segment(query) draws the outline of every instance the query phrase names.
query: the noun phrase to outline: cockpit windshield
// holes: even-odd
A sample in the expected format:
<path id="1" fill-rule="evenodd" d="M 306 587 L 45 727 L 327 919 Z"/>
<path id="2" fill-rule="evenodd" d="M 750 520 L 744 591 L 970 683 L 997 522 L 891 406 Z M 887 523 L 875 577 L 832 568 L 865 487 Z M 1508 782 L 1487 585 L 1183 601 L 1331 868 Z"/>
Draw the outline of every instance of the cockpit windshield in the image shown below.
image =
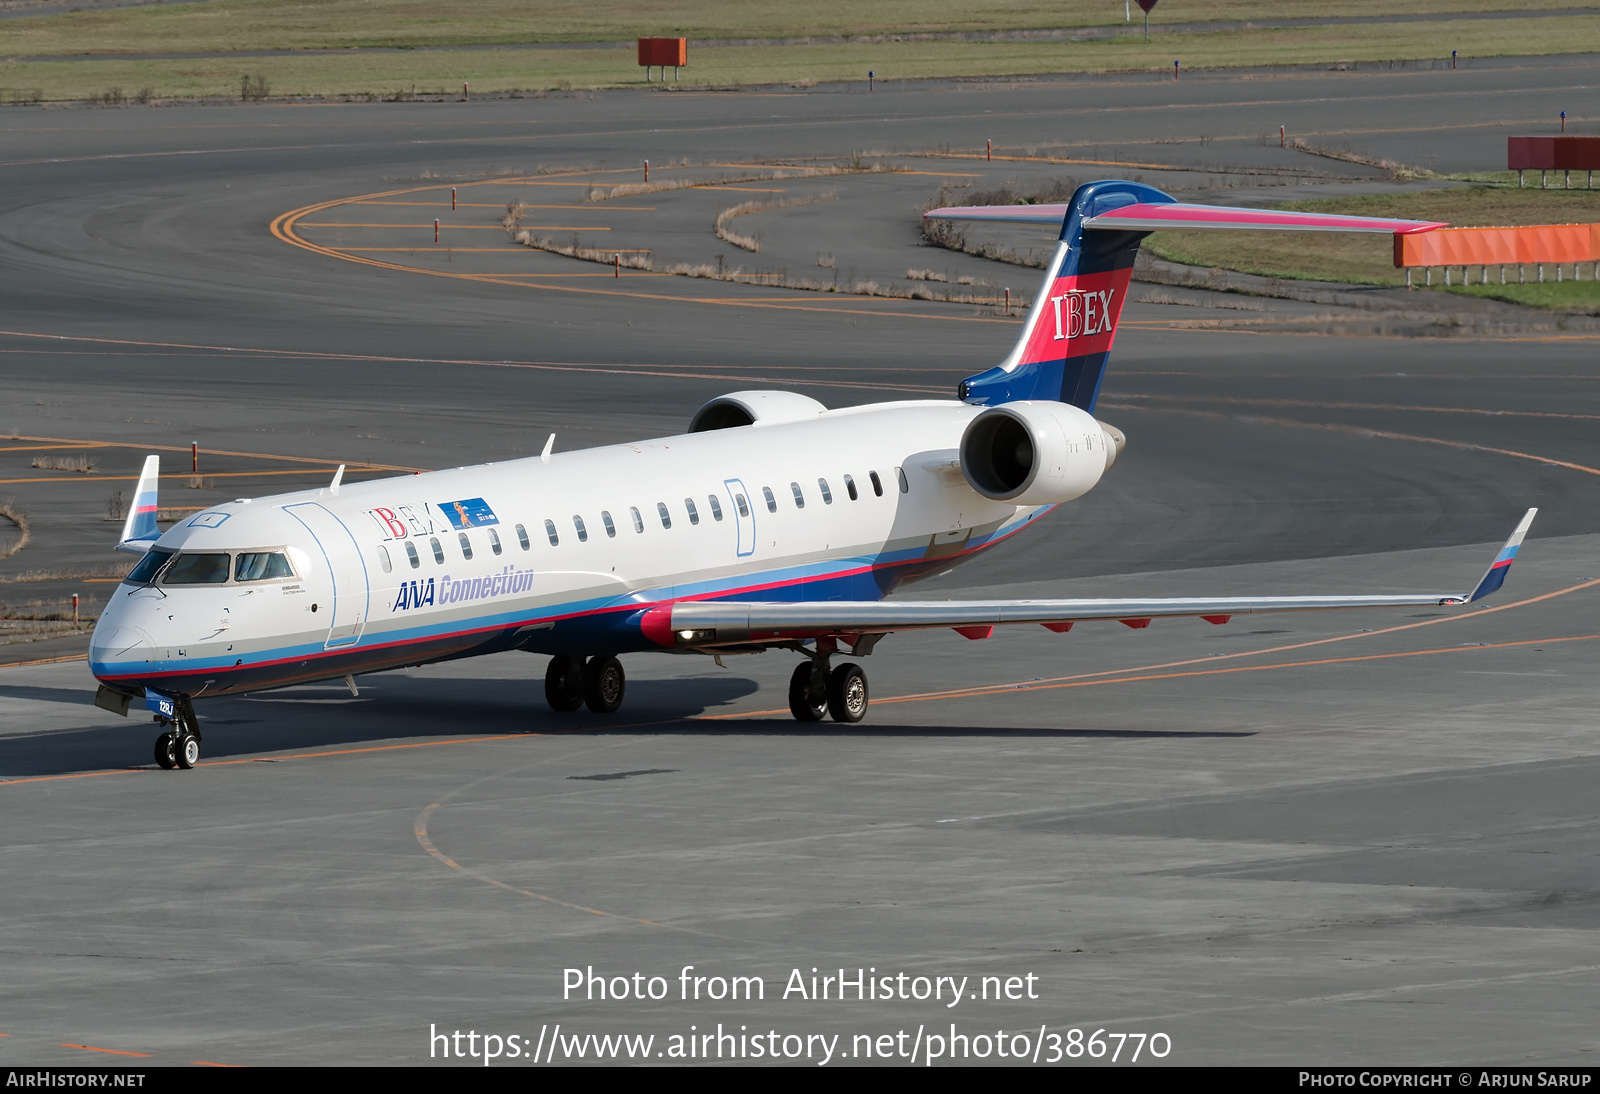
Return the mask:
<path id="1" fill-rule="evenodd" d="M 192 584 L 221 584 L 228 580 L 231 558 L 228 553 L 182 553 L 167 570 L 161 582 L 165 585 Z"/>
<path id="2" fill-rule="evenodd" d="M 285 554 L 280 552 L 257 552 L 255 553 L 242 553 L 238 556 L 235 571 L 235 580 L 241 582 L 289 578 L 296 576 Z"/>
<path id="3" fill-rule="evenodd" d="M 164 564 L 173 557 L 175 552 L 166 550 L 152 549 L 146 553 L 125 578 L 126 583 L 147 584 L 151 582 Z"/>

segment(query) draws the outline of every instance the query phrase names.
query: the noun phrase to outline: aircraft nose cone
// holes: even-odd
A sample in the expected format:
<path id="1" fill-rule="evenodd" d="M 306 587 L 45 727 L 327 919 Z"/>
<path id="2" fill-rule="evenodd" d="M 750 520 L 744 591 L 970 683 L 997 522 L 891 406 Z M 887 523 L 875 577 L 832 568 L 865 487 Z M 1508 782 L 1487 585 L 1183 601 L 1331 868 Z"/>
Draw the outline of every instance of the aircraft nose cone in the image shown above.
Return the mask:
<path id="1" fill-rule="evenodd" d="M 124 626 L 116 626 L 103 633 L 97 627 L 91 639 L 91 658 L 97 661 L 117 659 L 121 656 L 138 647 L 149 647 L 152 643 L 148 635 L 136 628 Z"/>

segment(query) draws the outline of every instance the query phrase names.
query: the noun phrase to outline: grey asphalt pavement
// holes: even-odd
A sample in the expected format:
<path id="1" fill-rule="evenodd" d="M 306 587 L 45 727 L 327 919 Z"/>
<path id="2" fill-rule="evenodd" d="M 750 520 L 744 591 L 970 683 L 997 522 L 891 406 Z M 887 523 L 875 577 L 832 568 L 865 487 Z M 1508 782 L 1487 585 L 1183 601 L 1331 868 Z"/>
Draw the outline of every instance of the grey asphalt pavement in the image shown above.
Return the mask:
<path id="1" fill-rule="evenodd" d="M 1596 1042 L 1595 693 L 1600 492 L 1594 335 L 1582 332 L 1352 336 L 1341 308 L 1145 287 L 1126 310 L 1101 409 L 1130 445 L 1102 486 L 1034 531 L 918 588 L 916 596 L 1159 595 L 1468 588 L 1527 506 L 1542 512 L 1503 593 L 1480 610 L 1014 631 L 973 643 L 950 633 L 890 637 L 867 660 L 875 704 L 863 726 L 801 729 L 782 711 L 790 657 L 631 657 L 628 703 L 613 720 L 547 712 L 537 658 L 506 655 L 304 688 L 202 705 L 208 763 L 189 773 L 153 769 L 150 725 L 93 708 L 92 684 L 71 636 L 0 646 L 0 877 L 0 1063 L 441 1063 L 429 1030 L 519 1037 L 653 1034 L 650 1059 L 693 1030 L 802 1037 L 839 1035 L 832 1063 L 900 1062 L 915 1033 L 995 1034 L 1165 1033 L 1172 1063 L 1585 1065 Z M 494 231 L 508 178 L 614 186 L 647 158 L 661 171 L 733 171 L 736 164 L 882 158 L 927 174 L 828 179 L 839 200 L 752 215 L 776 264 L 819 250 L 882 277 L 934 263 L 1031 287 L 1036 273 L 918 246 L 917 210 L 947 180 L 985 187 L 1138 172 L 1189 196 L 1385 185 L 1370 168 L 1276 148 L 1276 129 L 1444 170 L 1496 170 L 1506 134 L 1542 124 L 1594 83 L 1597 60 L 1578 57 L 1448 72 L 1227 74 L 1168 82 L 1122 77 L 905 84 L 865 93 L 609 94 L 474 103 L 0 110 L 0 436 L 0 495 L 30 515 L 31 545 L 0 562 L 7 615 L 44 615 L 115 588 L 108 506 L 154 445 L 169 468 L 162 504 L 177 507 L 321 482 L 339 462 L 373 476 L 512 456 L 673 433 L 714 394 L 750 386 L 795 386 L 831 405 L 941 391 L 1004 356 L 1018 323 L 991 306 L 844 296 L 635 274 L 511 247 Z M 552 224 L 601 226 L 692 257 L 727 253 L 708 221 L 726 200 L 641 194 L 642 219 L 549 187 Z M 323 252 L 273 236 L 273 219 L 304 206 L 402 190 L 437 204 L 450 185 L 495 196 L 445 222 L 481 242 L 433 253 L 427 206 L 347 205 L 383 228 L 306 228 Z M 813 1000 L 784 989 L 813 972 L 967 979 L 978 998 Z M 664 980 L 662 1001 L 563 998 L 565 969 Z M 679 999 L 683 966 L 701 977 L 760 977 L 764 1000 Z M 31 466 L 41 456 L 92 456 L 89 473 Z M 401 253 L 367 231 L 427 234 Z"/>

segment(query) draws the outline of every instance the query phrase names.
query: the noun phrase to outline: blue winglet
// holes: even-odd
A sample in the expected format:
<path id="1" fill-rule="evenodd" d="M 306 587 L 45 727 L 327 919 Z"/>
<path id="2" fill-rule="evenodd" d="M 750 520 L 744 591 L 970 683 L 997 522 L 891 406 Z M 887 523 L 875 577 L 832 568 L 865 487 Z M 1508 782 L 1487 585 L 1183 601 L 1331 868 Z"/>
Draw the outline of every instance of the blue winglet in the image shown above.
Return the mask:
<path id="1" fill-rule="evenodd" d="M 142 554 L 159 539 L 161 533 L 157 522 L 158 510 L 158 499 L 159 456 L 152 454 L 146 458 L 125 523 L 117 550 Z"/>
<path id="2" fill-rule="evenodd" d="M 1497 591 L 1501 587 L 1524 538 L 1538 510 L 1533 508 L 1527 511 L 1472 593 L 1462 600 L 1467 603 L 1475 602 Z"/>

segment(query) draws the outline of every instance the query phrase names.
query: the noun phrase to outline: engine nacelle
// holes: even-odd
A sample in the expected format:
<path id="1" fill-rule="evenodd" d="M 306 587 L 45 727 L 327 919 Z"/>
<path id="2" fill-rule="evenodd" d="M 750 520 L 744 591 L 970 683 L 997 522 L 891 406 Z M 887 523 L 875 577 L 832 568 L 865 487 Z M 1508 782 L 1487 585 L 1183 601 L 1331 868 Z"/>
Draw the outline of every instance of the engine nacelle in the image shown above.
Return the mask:
<path id="1" fill-rule="evenodd" d="M 971 421 L 964 432 L 959 449 L 961 470 L 971 488 L 987 498 L 1023 505 L 1057 504 L 1075 499 L 1090 490 L 1112 464 L 1126 441 L 1120 431 L 1102 425 L 1093 416 L 1074 406 L 1062 402 L 1029 400 L 1004 403 L 988 408 Z"/>
<path id="2" fill-rule="evenodd" d="M 823 404 L 807 396 L 793 392 L 777 390 L 752 390 L 731 393 L 712 400 L 698 410 L 691 421 L 688 432 L 693 433 L 752 425 L 768 425 L 813 420 L 827 409 Z"/>

